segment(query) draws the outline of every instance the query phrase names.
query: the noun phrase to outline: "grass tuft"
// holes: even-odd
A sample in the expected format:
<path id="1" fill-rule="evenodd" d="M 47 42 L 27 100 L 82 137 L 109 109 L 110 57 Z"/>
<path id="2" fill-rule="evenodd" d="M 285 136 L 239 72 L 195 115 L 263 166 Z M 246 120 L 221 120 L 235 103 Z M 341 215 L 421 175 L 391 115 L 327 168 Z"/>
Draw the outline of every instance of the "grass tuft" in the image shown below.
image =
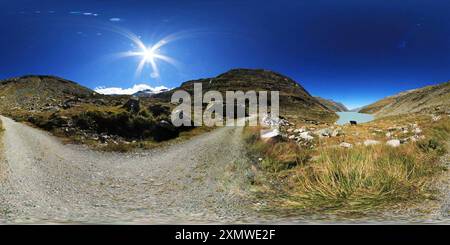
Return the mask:
<path id="1" fill-rule="evenodd" d="M 450 119 L 444 118 L 437 122 L 431 123 L 425 129 L 426 138 L 417 142 L 407 143 L 395 148 L 383 144 L 367 147 L 359 144 L 351 149 L 321 146 L 312 150 L 308 148 L 302 148 L 293 143 L 281 141 L 265 143 L 259 139 L 259 128 L 246 128 L 244 138 L 247 143 L 249 153 L 263 158 L 258 164 L 265 172 L 261 173 L 266 177 L 266 183 L 262 183 L 261 189 L 269 193 L 278 193 L 280 207 L 290 208 L 300 208 L 306 210 L 364 210 L 396 203 L 421 200 L 432 197 L 433 191 L 430 186 L 434 177 L 446 168 L 440 164 L 439 158 L 447 152 L 446 146 L 450 133 Z M 267 190 L 272 187 L 272 192 Z"/>

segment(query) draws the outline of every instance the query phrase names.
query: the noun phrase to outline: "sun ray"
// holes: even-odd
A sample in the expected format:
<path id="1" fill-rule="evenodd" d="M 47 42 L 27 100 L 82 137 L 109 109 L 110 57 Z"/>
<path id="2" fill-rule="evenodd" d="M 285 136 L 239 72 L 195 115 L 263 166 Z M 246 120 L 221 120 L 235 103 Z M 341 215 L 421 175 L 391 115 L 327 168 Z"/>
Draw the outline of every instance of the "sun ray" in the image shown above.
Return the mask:
<path id="1" fill-rule="evenodd" d="M 146 60 L 144 59 L 142 59 L 139 63 L 135 72 L 135 77 L 141 76 L 139 75 L 141 74 L 145 64 L 146 64 Z"/>
<path id="2" fill-rule="evenodd" d="M 136 77 L 141 75 L 144 68 L 147 63 L 152 70 L 150 74 L 152 78 L 159 78 L 160 74 L 158 65 L 158 61 L 162 61 L 174 66 L 175 67 L 179 66 L 178 62 L 174 59 L 160 53 L 160 49 L 169 43 L 180 38 L 175 34 L 169 35 L 162 39 L 157 42 L 153 45 L 146 46 L 138 36 L 128 31 L 121 29 L 115 29 L 114 31 L 131 40 L 134 45 L 137 49 L 132 51 L 118 53 L 114 56 L 118 58 L 135 57 L 140 57 L 140 61 L 136 69 L 135 74 Z"/>

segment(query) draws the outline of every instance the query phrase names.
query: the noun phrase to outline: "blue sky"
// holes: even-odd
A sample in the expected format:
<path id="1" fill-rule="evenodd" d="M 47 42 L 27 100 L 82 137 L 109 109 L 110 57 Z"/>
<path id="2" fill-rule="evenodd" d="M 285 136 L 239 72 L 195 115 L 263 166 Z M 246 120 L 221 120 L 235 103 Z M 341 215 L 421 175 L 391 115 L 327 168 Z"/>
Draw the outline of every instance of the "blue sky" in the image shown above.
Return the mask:
<path id="1" fill-rule="evenodd" d="M 361 106 L 401 91 L 450 80 L 450 1 L 383 1 L 331 0 L 299 1 L 210 0 L 120 1 L 108 0 L 48 1 L 24 0 L 8 1 L 0 0 L 0 79 L 28 74 L 50 74 L 70 79 L 90 88 L 103 87 L 129 88 L 136 84 L 147 84 L 153 86 L 175 87 L 187 80 L 215 76 L 233 68 L 262 68 L 277 71 L 296 80 L 312 94 L 340 101 L 351 107 Z M 139 50 L 131 40 L 124 36 L 124 32 L 134 33 L 146 46 L 150 46 L 170 35 L 177 37 L 159 49 L 157 53 L 176 59 L 176 66 L 157 59 L 159 75 L 154 77 L 151 66 L 147 64 L 139 75 L 136 71 L 141 57 L 117 57 L 118 53 Z"/>

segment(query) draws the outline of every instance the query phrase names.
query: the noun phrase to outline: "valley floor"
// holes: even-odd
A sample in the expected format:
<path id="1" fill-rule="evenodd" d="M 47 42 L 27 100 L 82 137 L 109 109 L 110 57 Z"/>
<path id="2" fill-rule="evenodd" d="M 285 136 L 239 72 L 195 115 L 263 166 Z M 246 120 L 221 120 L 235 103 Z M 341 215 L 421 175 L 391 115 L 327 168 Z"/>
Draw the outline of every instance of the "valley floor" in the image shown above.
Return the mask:
<path id="1" fill-rule="evenodd" d="M 43 131 L 15 122 L 9 118 L 1 117 L 5 130 L 3 137 L 5 159 L 0 163 L 1 169 L 5 172 L 0 184 L 0 222 L 11 223 L 116 223 L 149 223 L 246 222 L 247 218 L 252 216 L 252 201 L 241 187 L 240 179 L 234 177 L 232 171 L 234 164 L 245 159 L 241 152 L 240 129 L 227 127 L 202 135 L 184 143 L 152 151 L 124 154 L 92 151 L 82 146 L 64 145 L 56 138 Z"/>
<path id="2" fill-rule="evenodd" d="M 211 132 L 203 134 L 183 143 L 149 151 L 130 153 L 117 153 L 93 151 L 84 146 L 62 144 L 60 140 L 46 132 L 15 122 L 9 118 L 1 117 L 5 129 L 2 138 L 4 159 L 0 158 L 0 223 L 143 223 L 147 224 L 170 223 L 274 223 L 387 222 L 450 222 L 449 215 L 450 200 L 449 175 L 444 176 L 441 187 L 445 202 L 438 201 L 424 204 L 429 209 L 427 214 L 419 213 L 416 209 L 406 212 L 382 214 L 372 213 L 364 217 L 346 218 L 332 216 L 270 213 L 264 212 L 265 200 L 256 198 L 246 177 L 251 172 L 246 155 L 243 151 L 242 128 L 223 127 Z M 448 154 L 444 161 L 450 160 Z"/>

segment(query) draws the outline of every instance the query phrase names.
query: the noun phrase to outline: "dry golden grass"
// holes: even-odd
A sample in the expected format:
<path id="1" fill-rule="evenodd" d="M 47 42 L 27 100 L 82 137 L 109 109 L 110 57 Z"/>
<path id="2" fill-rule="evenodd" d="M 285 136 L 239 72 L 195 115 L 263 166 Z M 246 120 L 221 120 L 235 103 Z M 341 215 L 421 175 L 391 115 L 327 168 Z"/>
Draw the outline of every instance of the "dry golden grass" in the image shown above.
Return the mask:
<path id="1" fill-rule="evenodd" d="M 321 139 L 313 150 L 301 148 L 291 143 L 281 141 L 265 143 L 259 140 L 259 129 L 247 128 L 244 136 L 248 144 L 250 154 L 264 159 L 257 164 L 262 170 L 260 180 L 261 190 L 271 195 L 276 194 L 279 207 L 309 210 L 335 210 L 346 211 L 365 210 L 401 202 L 418 201 L 431 197 L 434 191 L 429 187 L 434 178 L 445 169 L 439 162 L 439 157 L 446 153 L 446 143 L 450 135 L 450 119 L 446 117 L 436 122 L 432 122 L 429 116 L 410 115 L 406 117 L 393 117 L 354 127 L 344 127 L 345 133 L 345 141 L 355 143 L 368 138 L 386 140 L 386 135 L 373 135 L 373 128 L 384 130 L 393 125 L 402 125 L 406 123 L 417 123 L 423 130 L 426 138 L 417 142 L 410 142 L 394 148 L 382 144 L 369 147 L 361 145 L 348 149 L 334 146 L 343 139 L 338 137 L 333 138 Z"/>

